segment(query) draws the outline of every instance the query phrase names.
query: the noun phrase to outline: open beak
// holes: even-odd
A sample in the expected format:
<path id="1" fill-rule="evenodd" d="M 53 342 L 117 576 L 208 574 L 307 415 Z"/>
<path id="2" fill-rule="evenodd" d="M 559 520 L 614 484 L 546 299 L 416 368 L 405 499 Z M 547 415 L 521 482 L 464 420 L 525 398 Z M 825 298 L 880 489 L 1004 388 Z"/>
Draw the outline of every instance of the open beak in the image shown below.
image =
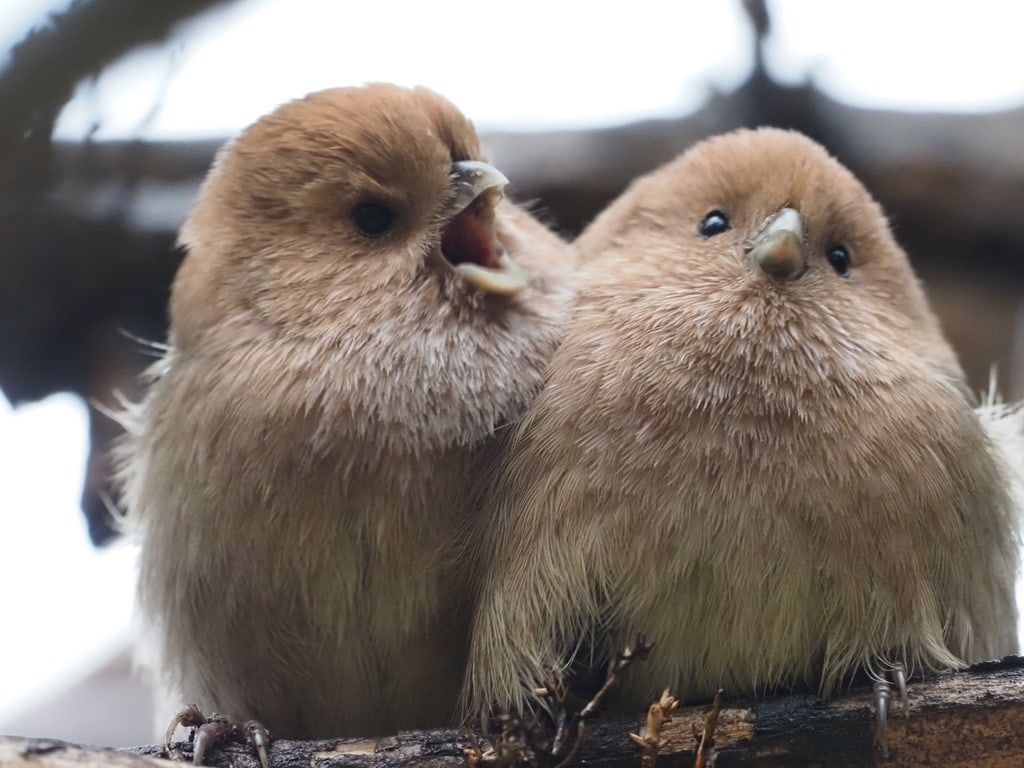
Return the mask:
<path id="1" fill-rule="evenodd" d="M 444 228 L 441 243 L 442 256 L 463 280 L 486 292 L 504 295 L 514 295 L 527 286 L 527 275 L 523 269 L 511 261 L 497 237 L 495 213 L 509 179 L 488 163 L 476 161 L 459 161 L 451 165 L 452 181 L 455 193 L 449 208 L 450 219 Z"/>
<path id="2" fill-rule="evenodd" d="M 806 270 L 806 263 L 803 247 L 802 219 L 799 212 L 791 208 L 783 208 L 770 221 L 751 249 L 750 258 L 759 269 L 770 276 L 781 279 L 793 279 L 800 276 Z"/>

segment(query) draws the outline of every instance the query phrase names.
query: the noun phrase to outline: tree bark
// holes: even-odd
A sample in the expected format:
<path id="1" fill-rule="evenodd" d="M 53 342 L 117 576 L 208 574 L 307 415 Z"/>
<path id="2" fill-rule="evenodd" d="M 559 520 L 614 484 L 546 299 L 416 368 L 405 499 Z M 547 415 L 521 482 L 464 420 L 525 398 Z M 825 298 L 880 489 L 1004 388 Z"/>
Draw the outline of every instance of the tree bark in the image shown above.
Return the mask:
<path id="1" fill-rule="evenodd" d="M 855 688 L 826 705 L 810 693 L 775 696 L 757 703 L 727 701 L 720 712 L 711 750 L 704 757 L 704 765 L 785 768 L 791 766 L 863 767 L 868 766 L 972 766 L 976 768 L 1018 768 L 1024 764 L 1024 657 L 1009 657 L 1001 661 L 978 665 L 964 672 L 939 675 L 911 683 L 911 710 L 909 718 L 890 712 L 888 758 L 875 745 L 875 721 L 870 687 Z M 453 768 L 466 765 L 465 751 L 471 744 L 464 729 L 405 732 L 393 737 L 369 739 L 354 738 L 313 741 L 275 741 L 270 750 L 271 768 Z M 117 750 L 72 745 L 53 740 L 0 737 L 0 764 L 6 768 L 151 768 L 170 764 L 156 759 L 163 751 L 159 745 Z M 568 765 L 608 768 L 640 768 L 640 754 L 627 734 L 640 731 L 643 717 L 605 717 L 588 723 L 576 755 Z M 660 768 L 691 767 L 709 708 L 705 705 L 678 709 L 660 732 L 666 743 L 657 755 Z M 210 751 L 205 763 L 218 768 L 258 768 L 257 758 L 244 745 L 230 745 Z M 175 744 L 190 759 L 190 746 Z"/>

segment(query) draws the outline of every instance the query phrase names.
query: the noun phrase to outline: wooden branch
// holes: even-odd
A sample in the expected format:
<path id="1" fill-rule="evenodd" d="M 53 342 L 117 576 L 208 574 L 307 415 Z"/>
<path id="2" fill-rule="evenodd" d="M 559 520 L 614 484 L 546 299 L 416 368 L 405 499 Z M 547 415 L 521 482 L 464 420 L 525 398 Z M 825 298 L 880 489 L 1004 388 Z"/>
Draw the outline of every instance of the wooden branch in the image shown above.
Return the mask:
<path id="1" fill-rule="evenodd" d="M 1001 661 L 978 665 L 965 672 L 939 675 L 911 684 L 911 715 L 907 719 L 894 712 L 889 723 L 889 757 L 884 759 L 874 745 L 874 719 L 870 687 L 861 686 L 826 704 L 809 694 L 778 695 L 756 704 L 726 701 L 718 716 L 713 746 L 705 755 L 706 765 L 776 768 L 817 765 L 833 767 L 898 766 L 971 766 L 975 768 L 1018 768 L 1024 764 L 1024 657 L 1009 657 Z M 463 768 L 469 740 L 464 730 L 452 729 L 401 733 L 393 738 L 274 742 L 270 752 L 271 768 Z M 167 767 L 171 762 L 156 759 L 162 749 L 158 745 L 121 750 L 77 746 L 51 740 L 0 737 L 0 764 L 6 768 L 146 768 Z M 639 727 L 644 715 L 594 720 L 570 766 L 599 765 L 603 768 L 640 768 L 641 755 L 627 734 Z M 707 716 L 707 705 L 677 709 L 660 729 L 659 768 L 691 768 Z M 211 751 L 206 763 L 217 768 L 258 768 L 256 759 L 245 746 L 233 745 Z"/>
<path id="2" fill-rule="evenodd" d="M 66 9 L 42 19 L 9 53 L 9 61 L 0 74 L 0 103 L 5 104 L 0 119 L 0 153 L 6 158 L 0 169 L 0 201 L 8 209 L 21 203 L 36 203 L 48 180 L 51 135 L 58 115 L 70 98 L 77 83 L 94 74 L 138 46 L 163 40 L 176 24 L 227 0 L 183 0 L 152 4 L 141 14 L 136 0 L 75 0 Z"/>

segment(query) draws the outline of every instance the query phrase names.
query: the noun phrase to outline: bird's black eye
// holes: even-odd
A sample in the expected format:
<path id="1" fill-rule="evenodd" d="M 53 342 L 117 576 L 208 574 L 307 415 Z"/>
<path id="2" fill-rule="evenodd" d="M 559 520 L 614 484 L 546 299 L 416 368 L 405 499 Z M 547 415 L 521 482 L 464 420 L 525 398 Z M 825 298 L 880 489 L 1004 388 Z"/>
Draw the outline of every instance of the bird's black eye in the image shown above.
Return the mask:
<path id="1" fill-rule="evenodd" d="M 698 234 L 703 237 L 708 238 L 722 233 L 730 229 L 730 224 L 727 214 L 719 209 L 715 209 L 706 214 L 698 226 Z"/>
<path id="2" fill-rule="evenodd" d="M 848 251 L 844 245 L 836 245 L 829 248 L 826 255 L 829 262 L 838 275 L 842 277 L 849 277 L 851 269 L 850 259 Z"/>
<path id="3" fill-rule="evenodd" d="M 391 229 L 396 219 L 394 212 L 387 206 L 377 203 L 360 203 L 351 210 L 351 219 L 362 234 L 371 237 L 383 235 Z"/>

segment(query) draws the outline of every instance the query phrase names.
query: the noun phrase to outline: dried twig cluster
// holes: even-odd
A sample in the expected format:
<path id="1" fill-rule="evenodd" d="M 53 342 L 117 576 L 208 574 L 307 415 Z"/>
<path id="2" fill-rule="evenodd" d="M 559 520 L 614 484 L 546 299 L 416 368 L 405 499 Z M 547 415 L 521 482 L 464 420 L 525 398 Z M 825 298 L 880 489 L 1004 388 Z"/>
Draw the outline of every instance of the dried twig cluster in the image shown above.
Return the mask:
<path id="1" fill-rule="evenodd" d="M 638 660 L 645 660 L 655 647 L 640 634 L 632 644 L 615 653 L 609 662 L 603 685 L 580 710 L 574 710 L 569 706 L 570 691 L 559 683 L 549 682 L 534 692 L 550 705 L 528 718 L 508 713 L 497 715 L 498 735 L 492 738 L 490 747 L 482 747 L 478 739 L 470 733 L 470 747 L 465 751 L 469 768 L 507 768 L 511 766 L 530 766 L 536 768 L 562 768 L 574 757 L 582 738 L 585 722 L 597 712 L 608 693 L 628 667 Z"/>
<path id="2" fill-rule="evenodd" d="M 679 704 L 678 700 L 670 694 L 670 690 L 666 688 L 657 702 L 652 703 L 648 710 L 645 726 L 641 735 L 630 733 L 629 737 L 641 750 L 641 768 L 655 768 L 656 760 L 659 751 L 668 744 L 662 736 L 662 726 L 670 720 L 672 714 L 677 708 Z"/>

